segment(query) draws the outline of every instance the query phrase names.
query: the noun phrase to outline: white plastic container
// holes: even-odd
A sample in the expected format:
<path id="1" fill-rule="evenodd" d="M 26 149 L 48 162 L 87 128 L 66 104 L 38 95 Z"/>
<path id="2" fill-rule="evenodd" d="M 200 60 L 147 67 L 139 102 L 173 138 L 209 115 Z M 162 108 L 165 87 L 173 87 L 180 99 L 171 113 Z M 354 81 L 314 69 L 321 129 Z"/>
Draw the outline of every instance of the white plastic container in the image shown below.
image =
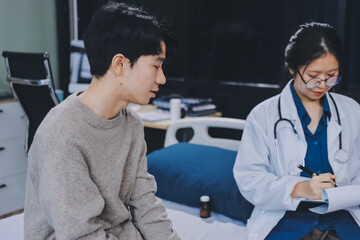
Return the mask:
<path id="1" fill-rule="evenodd" d="M 176 121 L 174 120 L 180 119 L 181 115 L 181 99 L 177 98 L 172 98 L 170 101 L 170 111 L 171 121 Z"/>

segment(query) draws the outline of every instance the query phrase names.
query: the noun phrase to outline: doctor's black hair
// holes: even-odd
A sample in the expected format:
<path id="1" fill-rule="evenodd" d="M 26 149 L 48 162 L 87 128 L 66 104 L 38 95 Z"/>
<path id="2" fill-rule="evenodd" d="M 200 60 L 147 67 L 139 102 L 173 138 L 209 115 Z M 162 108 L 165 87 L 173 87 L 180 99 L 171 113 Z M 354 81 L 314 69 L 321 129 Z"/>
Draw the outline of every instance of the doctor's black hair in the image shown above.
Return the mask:
<path id="1" fill-rule="evenodd" d="M 324 23 L 311 22 L 299 26 L 299 28 L 294 35 L 291 36 L 285 50 L 285 78 L 281 87 L 284 87 L 292 76 L 289 71 L 291 69 L 295 74 L 301 66 L 307 66 L 313 61 L 329 53 L 335 56 L 339 64 L 339 75 L 341 75 L 343 67 L 343 56 L 341 40 L 334 28 L 328 24 Z"/>
<path id="2" fill-rule="evenodd" d="M 135 6 L 131 6 L 123 3 L 110 2 L 102 6 L 93 16 L 85 32 L 84 39 L 84 44 L 89 61 L 91 74 L 97 77 L 101 77 L 106 73 L 110 66 L 112 59 L 116 54 L 121 53 L 129 59 L 132 67 L 141 56 L 153 55 L 157 55 L 161 53 L 161 41 L 165 42 L 167 51 L 167 55 L 172 55 L 176 47 L 176 41 L 174 36 L 170 30 L 170 23 L 161 21 L 141 8 Z"/>

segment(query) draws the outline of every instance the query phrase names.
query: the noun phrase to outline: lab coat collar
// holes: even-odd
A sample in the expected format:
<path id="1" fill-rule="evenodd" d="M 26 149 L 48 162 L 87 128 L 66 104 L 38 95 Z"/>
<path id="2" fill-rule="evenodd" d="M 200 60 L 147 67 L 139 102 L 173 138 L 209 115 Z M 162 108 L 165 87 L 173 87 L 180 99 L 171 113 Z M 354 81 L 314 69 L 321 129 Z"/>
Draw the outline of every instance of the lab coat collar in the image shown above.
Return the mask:
<path id="1" fill-rule="evenodd" d="M 335 122 L 338 122 L 338 118 L 336 113 L 336 109 L 334 103 L 331 99 L 330 94 L 332 95 L 337 105 L 339 113 L 340 119 L 341 121 L 346 118 L 346 115 L 342 108 L 338 102 L 336 98 L 337 98 L 336 93 L 332 93 L 326 92 L 326 96 L 330 107 L 331 116 L 334 116 L 331 118 L 334 118 Z"/>
<path id="2" fill-rule="evenodd" d="M 300 118 L 292 95 L 290 87 L 290 84 L 292 84 L 293 80 L 290 80 L 283 90 L 280 95 L 281 113 L 283 118 L 287 118 L 288 119 L 293 123 L 298 134 L 299 135 L 300 147 L 303 154 L 306 154 L 307 150 L 307 143 L 306 141 L 304 132 Z M 301 159 L 302 160 L 296 163 L 298 164 L 303 164 L 304 159 Z M 296 169 L 297 173 L 300 175 L 301 170 L 300 169 Z M 305 155 L 301 157 L 305 158 Z"/>
<path id="3" fill-rule="evenodd" d="M 339 149 L 339 135 L 342 130 L 342 126 L 339 123 L 338 117 L 336 113 L 336 109 L 334 103 L 331 99 L 328 92 L 327 94 L 326 92 L 326 96 L 328 100 L 332 117 L 331 118 L 328 124 L 327 134 L 328 144 L 329 161 L 332 163 L 334 159 L 336 153 Z M 333 97 L 337 105 L 341 122 L 343 123 L 346 116 L 341 107 L 339 101 L 337 102 L 335 94 L 332 94 Z M 344 136 L 342 136 L 343 140 L 342 141 L 342 147 L 343 149 L 349 151 L 348 146 L 344 146 Z M 331 164 L 333 168 L 334 172 L 335 170 L 333 164 Z M 345 162 L 348 159 L 344 159 Z"/>
<path id="4" fill-rule="evenodd" d="M 299 118 L 296 106 L 291 92 L 290 85 L 293 81 L 293 79 L 289 81 L 283 90 L 280 95 L 281 97 L 280 101 L 281 107 L 281 113 L 283 118 L 286 118 L 290 120 L 295 124 L 295 122 L 298 122 Z"/>

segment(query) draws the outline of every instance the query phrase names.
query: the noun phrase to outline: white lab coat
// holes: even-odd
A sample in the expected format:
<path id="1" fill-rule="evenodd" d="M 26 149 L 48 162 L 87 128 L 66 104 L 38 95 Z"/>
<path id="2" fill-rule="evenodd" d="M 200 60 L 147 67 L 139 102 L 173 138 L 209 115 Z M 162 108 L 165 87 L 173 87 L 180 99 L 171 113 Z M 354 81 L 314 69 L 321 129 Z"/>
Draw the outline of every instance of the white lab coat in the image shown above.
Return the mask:
<path id="1" fill-rule="evenodd" d="M 302 199 L 294 199 L 290 196 L 296 183 L 309 179 L 300 176 L 301 170 L 297 169 L 297 164 L 303 164 L 299 146 L 290 124 L 282 121 L 278 124 L 277 131 L 279 142 L 279 153 L 281 157 L 281 165 L 286 174 L 282 174 L 276 150 L 274 139 L 274 124 L 279 119 L 278 106 L 279 94 L 261 103 L 253 109 L 247 118 L 239 150 L 234 167 L 234 176 L 241 193 L 249 201 L 256 206 L 247 224 L 246 229 L 247 235 L 246 239 L 260 240 L 266 237 L 284 215 L 287 210 L 294 211 Z M 338 123 L 335 107 L 327 92 L 326 96 L 330 105 L 331 117 L 327 127 L 328 155 L 330 164 L 336 176 L 336 184 L 340 186 L 360 184 L 360 105 L 352 99 L 339 94 L 332 93 L 338 108 L 341 121 L 341 127 Z M 290 81 L 281 93 L 281 108 L 282 116 L 292 121 L 299 135 L 301 149 L 304 155 L 308 149 L 304 133 L 293 98 L 290 87 Z M 341 162 L 335 159 L 335 154 L 339 148 L 339 135 L 342 131 L 342 148 L 350 153 L 348 159 Z M 358 225 L 360 225 L 360 208 L 356 206 L 348 209 L 354 218 Z"/>

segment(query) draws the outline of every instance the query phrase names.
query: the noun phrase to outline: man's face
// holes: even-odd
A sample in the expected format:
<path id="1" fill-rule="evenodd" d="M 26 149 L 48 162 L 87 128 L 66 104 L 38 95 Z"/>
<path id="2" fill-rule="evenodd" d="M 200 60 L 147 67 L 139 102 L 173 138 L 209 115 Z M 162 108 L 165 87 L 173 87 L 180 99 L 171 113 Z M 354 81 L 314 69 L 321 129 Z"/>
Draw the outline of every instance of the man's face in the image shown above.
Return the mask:
<path id="1" fill-rule="evenodd" d="M 141 56 L 135 63 L 132 68 L 129 68 L 126 74 L 127 76 L 127 81 L 123 83 L 123 87 L 127 89 L 128 96 L 128 101 L 139 104 L 145 104 L 149 103 L 150 99 L 156 97 L 156 93 L 159 89 L 159 85 L 165 84 L 166 80 L 162 67 L 164 61 L 166 56 L 166 47 L 164 42 L 162 40 L 161 45 L 162 52 L 158 55 Z"/>

